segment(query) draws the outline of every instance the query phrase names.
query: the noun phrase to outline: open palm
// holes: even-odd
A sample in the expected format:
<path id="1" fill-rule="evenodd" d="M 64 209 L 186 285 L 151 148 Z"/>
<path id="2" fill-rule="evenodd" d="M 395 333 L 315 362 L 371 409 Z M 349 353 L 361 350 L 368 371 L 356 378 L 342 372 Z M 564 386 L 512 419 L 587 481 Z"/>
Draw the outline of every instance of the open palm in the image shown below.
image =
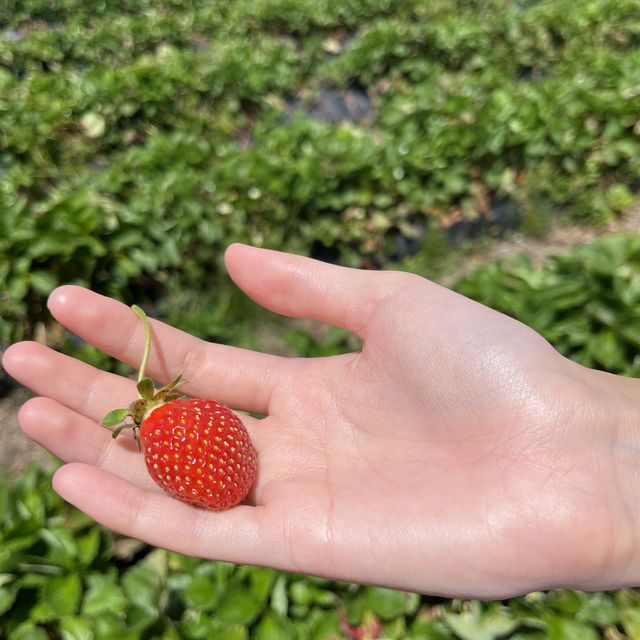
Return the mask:
<path id="1" fill-rule="evenodd" d="M 439 594 L 497 598 L 555 585 L 601 589 L 617 579 L 629 556 L 615 529 L 628 527 L 632 517 L 617 488 L 615 444 L 599 420 L 597 391 L 588 396 L 590 372 L 561 357 L 541 337 L 522 324 L 416 276 L 397 272 L 370 272 L 341 268 L 290 255 L 235 245 L 226 252 L 228 270 L 238 285 L 259 303 L 279 313 L 324 321 L 349 329 L 362 338 L 362 351 L 323 359 L 284 358 L 205 342 L 152 320 L 153 348 L 147 373 L 164 384 L 181 372 L 191 383 L 182 388 L 187 395 L 216 399 L 237 409 L 265 414 L 264 420 L 245 418 L 260 460 L 258 481 L 247 503 L 222 513 L 199 510 L 167 497 L 153 484 L 132 439 L 114 439 L 98 422 L 111 408 L 127 405 L 135 396 L 135 382 L 93 368 L 35 343 L 16 344 L 5 353 L 4 368 L 41 396 L 25 404 L 19 418 L 25 432 L 67 463 L 54 477 L 54 487 L 63 497 L 106 526 L 149 543 L 188 554 Z M 50 309 L 59 322 L 101 349 L 132 365 L 138 365 L 144 341 L 138 319 L 126 306 L 80 287 L 58 288 L 50 298 Z"/>

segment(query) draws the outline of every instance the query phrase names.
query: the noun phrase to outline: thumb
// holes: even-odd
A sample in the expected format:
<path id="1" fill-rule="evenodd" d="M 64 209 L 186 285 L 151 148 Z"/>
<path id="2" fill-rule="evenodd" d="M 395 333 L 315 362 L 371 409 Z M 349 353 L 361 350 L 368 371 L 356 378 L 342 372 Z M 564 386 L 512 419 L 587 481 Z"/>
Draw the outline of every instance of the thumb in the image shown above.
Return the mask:
<path id="1" fill-rule="evenodd" d="M 231 278 L 245 293 L 261 305 L 273 311 L 287 316 L 317 320 L 347 329 L 364 339 L 368 325 L 386 298 L 413 277 L 407 273 L 387 271 L 379 272 L 356 269 L 327 264 L 313 259 L 276 251 L 256 248 L 240 244 L 233 244 L 225 252 L 225 262 Z"/>

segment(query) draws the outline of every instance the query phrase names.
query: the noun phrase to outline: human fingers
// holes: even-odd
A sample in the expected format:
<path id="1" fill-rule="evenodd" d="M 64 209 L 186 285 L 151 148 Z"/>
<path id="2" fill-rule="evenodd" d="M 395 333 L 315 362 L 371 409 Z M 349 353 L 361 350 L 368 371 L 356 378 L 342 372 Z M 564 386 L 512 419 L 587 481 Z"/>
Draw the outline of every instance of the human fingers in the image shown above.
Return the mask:
<path id="1" fill-rule="evenodd" d="M 275 567 L 283 554 L 282 544 L 276 534 L 278 529 L 264 525 L 265 508 L 241 505 L 229 510 L 215 513 L 190 506 L 163 494 L 145 490 L 103 469 L 80 463 L 71 463 L 58 470 L 53 478 L 53 487 L 59 495 L 104 526 L 150 544 L 185 554 L 237 563 L 263 564 L 267 558 Z"/>
<path id="2" fill-rule="evenodd" d="M 10 346 L 4 354 L 2 363 L 7 372 L 19 382 L 29 388 L 37 394 L 49 398 L 96 423 L 101 421 L 108 412 L 115 408 L 126 407 L 137 397 L 135 381 L 101 370 L 35 342 L 23 342 Z M 254 428 L 259 421 L 249 416 L 243 416 L 243 422 L 253 431 L 260 431 Z M 256 433 L 257 445 L 261 445 L 260 435 Z"/>
<path id="3" fill-rule="evenodd" d="M 154 319 L 150 319 L 153 344 L 147 371 L 150 376 L 166 384 L 180 373 L 189 382 L 180 388 L 190 395 L 216 398 L 219 402 L 244 410 L 267 414 L 272 392 L 278 383 L 278 376 L 286 365 L 288 359 L 229 346 L 206 342 Z M 139 319 L 126 305 L 78 286 L 67 285 L 58 288 L 49 296 L 49 309 L 56 319 L 73 332 L 103 351 L 135 367 L 140 365 L 144 342 L 143 329 Z"/>
<path id="4" fill-rule="evenodd" d="M 233 243 L 226 251 L 225 260 L 229 274 L 240 288 L 259 304 L 275 312 L 290 316 L 314 319 L 345 328 L 365 339 L 368 325 L 388 296 L 397 293 L 399 289 L 414 281 L 415 276 L 399 272 L 376 272 L 342 267 L 295 255 Z"/>

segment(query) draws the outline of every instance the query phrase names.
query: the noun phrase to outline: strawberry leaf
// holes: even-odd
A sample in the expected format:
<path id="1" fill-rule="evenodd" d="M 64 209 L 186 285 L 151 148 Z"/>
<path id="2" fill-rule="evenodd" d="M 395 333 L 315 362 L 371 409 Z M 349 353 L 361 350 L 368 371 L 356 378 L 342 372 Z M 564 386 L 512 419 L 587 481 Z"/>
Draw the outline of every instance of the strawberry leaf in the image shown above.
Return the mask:
<path id="1" fill-rule="evenodd" d="M 141 398 L 148 400 L 152 400 L 154 396 L 155 392 L 154 386 L 152 381 L 149 377 L 144 377 L 138 382 L 137 387 L 138 392 Z"/>
<path id="2" fill-rule="evenodd" d="M 129 414 L 129 409 L 116 409 L 111 411 L 103 418 L 102 423 L 104 426 L 111 427 L 116 425 L 124 421 Z"/>

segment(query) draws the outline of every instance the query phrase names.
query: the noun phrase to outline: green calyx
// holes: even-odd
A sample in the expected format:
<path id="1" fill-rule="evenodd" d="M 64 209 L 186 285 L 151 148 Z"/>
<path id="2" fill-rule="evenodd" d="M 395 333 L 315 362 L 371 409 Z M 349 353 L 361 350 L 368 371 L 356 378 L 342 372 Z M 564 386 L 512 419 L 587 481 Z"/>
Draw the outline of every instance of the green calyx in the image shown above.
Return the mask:
<path id="1" fill-rule="evenodd" d="M 139 371 L 137 384 L 138 398 L 128 408 L 116 409 L 109 412 L 102 420 L 102 425 L 109 428 L 117 427 L 113 430 L 112 437 L 115 438 L 125 429 L 131 428 L 139 448 L 138 431 L 141 424 L 146 415 L 153 409 L 167 402 L 183 397 L 175 388 L 185 383 L 180 376 L 156 392 L 152 379 L 145 376 L 151 345 L 151 333 L 149 323 L 145 312 L 135 304 L 132 309 L 142 320 L 145 339 L 143 357 Z M 132 422 L 126 422 L 129 417 Z"/>

